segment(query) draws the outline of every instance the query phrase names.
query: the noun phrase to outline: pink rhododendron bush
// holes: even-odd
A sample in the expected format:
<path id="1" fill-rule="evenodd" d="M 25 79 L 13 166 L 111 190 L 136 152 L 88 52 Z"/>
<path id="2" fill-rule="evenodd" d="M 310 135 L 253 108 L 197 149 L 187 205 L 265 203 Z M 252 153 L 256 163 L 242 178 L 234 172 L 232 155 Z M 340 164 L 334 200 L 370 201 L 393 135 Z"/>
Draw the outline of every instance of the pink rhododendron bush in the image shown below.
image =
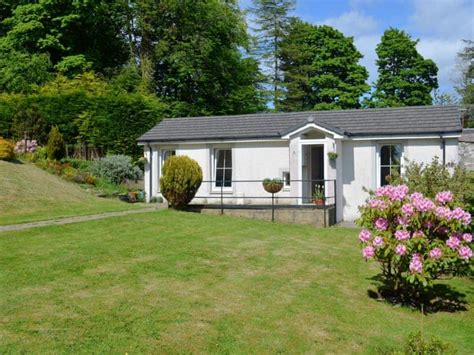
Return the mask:
<path id="1" fill-rule="evenodd" d="M 24 139 L 17 142 L 14 149 L 16 154 L 31 153 L 35 152 L 38 147 L 37 141 L 35 140 L 27 140 L 26 143 Z"/>
<path id="2" fill-rule="evenodd" d="M 371 194 L 366 204 L 360 208 L 361 216 L 359 223 L 363 228 L 358 236 L 362 247 L 362 256 L 367 260 L 374 260 L 380 263 L 385 284 L 390 286 L 393 290 L 399 293 L 409 292 L 419 294 L 432 286 L 432 281 L 443 275 L 461 275 L 466 273 L 469 269 L 473 252 L 471 247 L 472 237 L 470 232 L 471 215 L 460 207 L 455 204 L 453 194 L 449 191 L 439 192 L 434 199 L 430 199 L 417 192 L 411 193 L 406 185 L 400 185 L 394 186 L 388 185 L 380 188 Z"/>

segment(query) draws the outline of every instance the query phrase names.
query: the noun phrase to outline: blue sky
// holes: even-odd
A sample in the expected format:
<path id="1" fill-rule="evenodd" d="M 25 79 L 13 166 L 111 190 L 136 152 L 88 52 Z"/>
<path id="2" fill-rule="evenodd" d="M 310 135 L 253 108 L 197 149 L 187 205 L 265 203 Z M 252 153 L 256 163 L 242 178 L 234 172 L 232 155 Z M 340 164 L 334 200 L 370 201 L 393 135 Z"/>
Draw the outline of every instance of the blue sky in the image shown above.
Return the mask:
<path id="1" fill-rule="evenodd" d="M 413 38 L 420 40 L 417 47 L 420 53 L 426 58 L 430 58 L 435 61 L 439 68 L 438 78 L 441 92 L 455 93 L 453 87 L 456 76 L 456 55 L 463 47 L 462 39 L 474 39 L 474 0 L 297 0 L 297 5 L 293 14 L 309 22 L 316 24 L 326 24 L 336 27 L 346 35 L 354 37 L 355 43 L 359 50 L 365 57 L 360 61 L 370 72 L 369 84 L 376 80 L 377 74 L 375 63 L 376 57 L 375 48 L 384 30 L 389 27 L 396 27 L 402 29 L 411 34 Z M 251 0 L 240 0 L 241 8 L 246 8 L 251 4 Z"/>

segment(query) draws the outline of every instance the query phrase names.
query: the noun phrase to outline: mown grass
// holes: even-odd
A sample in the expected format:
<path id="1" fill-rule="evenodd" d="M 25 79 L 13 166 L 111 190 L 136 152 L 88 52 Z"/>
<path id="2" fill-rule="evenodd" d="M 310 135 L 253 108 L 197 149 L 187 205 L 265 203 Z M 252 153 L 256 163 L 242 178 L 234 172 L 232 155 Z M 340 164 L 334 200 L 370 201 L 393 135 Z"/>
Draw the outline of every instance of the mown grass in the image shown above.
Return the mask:
<path id="1" fill-rule="evenodd" d="M 420 329 L 420 312 L 392 305 L 370 298 L 367 291 L 374 289 L 371 278 L 377 274 L 376 266 L 361 260 L 356 230 L 339 228 L 315 229 L 309 226 L 288 225 L 228 217 L 163 211 L 119 218 L 0 234 L 0 353 L 34 352 L 73 353 L 81 352 L 96 353 L 203 353 L 374 353 L 401 345 L 407 334 Z M 449 280 L 449 285 L 464 295 L 468 306 L 466 311 L 433 313 L 424 317 L 424 333 L 453 343 L 460 353 L 471 353 L 474 343 L 474 314 L 470 306 L 474 301 L 474 281 L 466 278 Z"/>
<path id="2" fill-rule="evenodd" d="M 135 205 L 127 204 L 114 199 L 101 199 L 87 192 L 76 184 L 64 180 L 40 169 L 29 163 L 10 162 L 0 161 L 0 225 L 14 224 L 76 215 L 82 215 L 123 210 L 138 207 Z"/>

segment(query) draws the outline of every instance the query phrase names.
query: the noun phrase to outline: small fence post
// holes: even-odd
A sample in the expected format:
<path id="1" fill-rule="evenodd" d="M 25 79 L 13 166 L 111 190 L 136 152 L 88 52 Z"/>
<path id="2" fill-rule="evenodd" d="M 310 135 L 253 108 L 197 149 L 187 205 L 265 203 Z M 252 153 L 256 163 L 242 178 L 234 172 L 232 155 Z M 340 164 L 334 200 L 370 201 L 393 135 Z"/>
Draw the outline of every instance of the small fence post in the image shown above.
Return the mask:
<path id="1" fill-rule="evenodd" d="M 337 222 L 337 189 L 336 180 L 333 180 L 334 198 L 334 224 L 338 223 Z"/>
<path id="2" fill-rule="evenodd" d="M 223 190 L 224 180 L 222 180 L 221 183 L 220 197 L 221 201 L 221 215 L 223 215 Z"/>
<path id="3" fill-rule="evenodd" d="M 274 194 L 272 191 L 272 222 L 274 222 Z"/>

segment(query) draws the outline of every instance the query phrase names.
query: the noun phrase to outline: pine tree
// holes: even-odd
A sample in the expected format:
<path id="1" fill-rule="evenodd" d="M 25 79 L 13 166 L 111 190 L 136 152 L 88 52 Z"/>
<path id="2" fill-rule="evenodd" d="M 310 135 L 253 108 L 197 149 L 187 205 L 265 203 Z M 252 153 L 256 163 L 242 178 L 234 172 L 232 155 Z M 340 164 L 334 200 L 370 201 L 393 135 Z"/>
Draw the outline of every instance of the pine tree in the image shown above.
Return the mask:
<path id="1" fill-rule="evenodd" d="M 268 83 L 272 86 L 272 91 L 271 95 L 275 111 L 279 110 L 280 102 L 283 96 L 283 92 L 281 84 L 282 78 L 279 55 L 281 44 L 287 33 L 287 28 L 290 21 L 289 12 L 295 8 L 295 0 L 253 0 L 253 6 L 251 10 L 255 17 L 258 47 L 258 54 L 263 60 L 265 65 L 269 68 L 267 78 Z"/>
<path id="2" fill-rule="evenodd" d="M 368 103 L 369 106 L 381 107 L 402 106 L 431 105 L 432 101 L 431 92 L 439 87 L 437 77 L 438 69 L 435 63 L 430 59 L 426 59 L 417 51 L 416 46 L 419 40 L 413 40 L 410 35 L 403 31 L 393 28 L 389 28 L 384 33 L 379 44 L 376 47 L 378 71 L 378 79 L 375 85 L 375 89 L 371 99 Z"/>

